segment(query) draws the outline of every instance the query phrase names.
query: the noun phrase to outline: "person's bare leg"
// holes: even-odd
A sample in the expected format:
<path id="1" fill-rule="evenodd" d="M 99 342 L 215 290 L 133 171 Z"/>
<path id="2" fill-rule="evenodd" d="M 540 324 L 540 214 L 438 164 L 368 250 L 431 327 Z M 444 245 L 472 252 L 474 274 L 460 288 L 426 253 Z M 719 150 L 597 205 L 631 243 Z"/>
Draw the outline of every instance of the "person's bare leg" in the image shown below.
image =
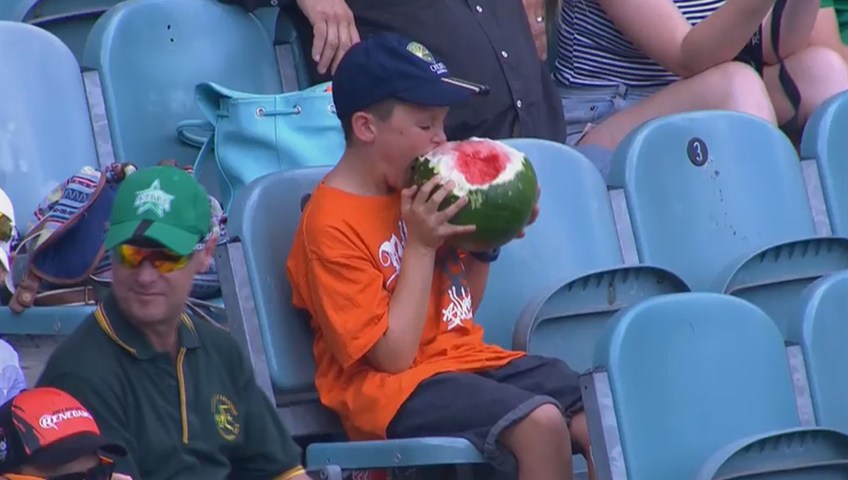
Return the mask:
<path id="1" fill-rule="evenodd" d="M 562 413 L 555 405 L 546 404 L 539 407 L 522 420 L 502 433 L 500 440 L 517 458 L 519 473 L 518 480 L 573 480 L 571 442 L 568 427 Z"/>
<path id="2" fill-rule="evenodd" d="M 578 449 L 585 459 L 588 467 L 588 472 L 589 480 L 595 480 L 595 470 L 593 462 L 590 452 L 590 441 L 588 427 L 586 417 L 584 412 L 580 412 L 572 417 L 570 425 L 570 434 L 573 443 L 577 445 Z"/>
<path id="3" fill-rule="evenodd" d="M 801 102 L 798 121 L 803 125 L 812 112 L 827 99 L 836 94 L 848 89 L 848 65 L 838 53 L 826 47 L 816 46 L 811 46 L 784 59 L 785 65 L 791 77 L 796 84 L 801 95 Z M 777 115 L 778 122 L 782 124 L 790 119 L 794 111 L 778 79 L 779 67 L 775 66 L 766 66 L 764 70 L 764 79 Z"/>
<path id="4" fill-rule="evenodd" d="M 666 87 L 647 99 L 614 114 L 590 130 L 578 144 L 593 144 L 612 149 L 633 129 L 646 121 L 670 114 L 690 111 L 715 109 L 737 111 L 760 117 L 772 123 L 777 124 L 774 109 L 763 81 L 755 70 L 744 64 L 737 62 L 729 62 L 712 68 L 695 76 L 680 80 Z"/>

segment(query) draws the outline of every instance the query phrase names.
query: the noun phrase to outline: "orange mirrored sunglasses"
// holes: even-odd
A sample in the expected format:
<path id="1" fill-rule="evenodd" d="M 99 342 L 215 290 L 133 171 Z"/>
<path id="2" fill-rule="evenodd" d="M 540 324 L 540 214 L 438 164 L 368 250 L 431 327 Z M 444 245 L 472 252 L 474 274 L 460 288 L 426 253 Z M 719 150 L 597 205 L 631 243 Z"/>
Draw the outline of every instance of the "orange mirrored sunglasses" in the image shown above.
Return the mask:
<path id="1" fill-rule="evenodd" d="M 167 249 L 161 248 L 145 248 L 127 244 L 119 245 L 115 250 L 117 260 L 122 265 L 131 269 L 135 269 L 139 267 L 146 261 L 155 269 L 160 273 L 169 273 L 185 267 L 191 258 L 192 254 L 184 255 L 177 254 Z"/>

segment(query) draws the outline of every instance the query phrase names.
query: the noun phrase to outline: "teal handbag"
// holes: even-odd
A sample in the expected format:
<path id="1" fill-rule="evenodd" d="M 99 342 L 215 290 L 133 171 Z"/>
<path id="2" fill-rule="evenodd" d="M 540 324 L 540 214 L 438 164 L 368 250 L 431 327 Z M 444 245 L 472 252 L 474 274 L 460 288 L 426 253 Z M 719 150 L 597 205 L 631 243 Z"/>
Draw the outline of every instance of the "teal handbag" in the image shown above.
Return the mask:
<path id="1" fill-rule="evenodd" d="M 194 167 L 194 176 L 201 179 L 204 168 L 213 157 L 218 169 L 219 199 L 225 211 L 228 211 L 233 198 L 240 189 L 258 177 L 274 172 L 311 167 L 336 165 L 342 154 L 345 146 L 344 136 L 333 102 L 330 82 L 324 83 L 303 90 L 273 95 L 258 95 L 231 90 L 210 82 L 198 84 L 195 91 L 199 108 L 207 120 L 189 120 L 180 123 L 177 128 L 178 137 L 185 142 L 200 148 Z M 198 129 L 208 131 L 204 137 L 191 132 Z"/>

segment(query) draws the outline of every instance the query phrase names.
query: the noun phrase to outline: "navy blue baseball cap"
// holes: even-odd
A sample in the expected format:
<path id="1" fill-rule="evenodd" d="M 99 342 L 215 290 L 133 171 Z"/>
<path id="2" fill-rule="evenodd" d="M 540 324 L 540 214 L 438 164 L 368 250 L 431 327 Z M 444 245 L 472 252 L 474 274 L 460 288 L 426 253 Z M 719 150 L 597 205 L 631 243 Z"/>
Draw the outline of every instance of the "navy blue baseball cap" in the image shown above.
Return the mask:
<path id="1" fill-rule="evenodd" d="M 369 37 L 350 48 L 340 62 L 333 77 L 333 97 L 336 110 L 339 118 L 348 118 L 355 113 L 381 101 L 391 98 L 414 104 L 428 106 L 451 106 L 475 94 L 487 94 L 489 90 L 487 86 L 451 77 L 444 63 L 437 58 L 423 45 L 397 34 L 384 32 Z"/>

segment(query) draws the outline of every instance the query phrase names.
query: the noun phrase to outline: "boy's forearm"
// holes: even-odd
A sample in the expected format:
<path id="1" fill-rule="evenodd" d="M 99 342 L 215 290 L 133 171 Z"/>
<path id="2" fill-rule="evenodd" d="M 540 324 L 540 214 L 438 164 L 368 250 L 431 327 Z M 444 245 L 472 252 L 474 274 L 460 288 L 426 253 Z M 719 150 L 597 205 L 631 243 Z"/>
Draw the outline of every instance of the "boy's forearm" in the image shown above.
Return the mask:
<path id="1" fill-rule="evenodd" d="M 389 302 L 388 321 L 389 327 L 384 335 L 374 346 L 368 354 L 368 361 L 377 369 L 391 373 L 396 373 L 407 369 L 413 362 L 419 345 L 429 304 L 435 260 L 435 251 L 410 245 L 405 248 L 396 287 Z"/>
<path id="2" fill-rule="evenodd" d="M 490 266 L 488 263 L 481 262 L 470 255 L 466 255 L 463 259 L 463 265 L 465 269 L 467 280 L 472 299 L 472 308 L 475 314 L 482 299 L 484 295 L 489 274 Z"/>

